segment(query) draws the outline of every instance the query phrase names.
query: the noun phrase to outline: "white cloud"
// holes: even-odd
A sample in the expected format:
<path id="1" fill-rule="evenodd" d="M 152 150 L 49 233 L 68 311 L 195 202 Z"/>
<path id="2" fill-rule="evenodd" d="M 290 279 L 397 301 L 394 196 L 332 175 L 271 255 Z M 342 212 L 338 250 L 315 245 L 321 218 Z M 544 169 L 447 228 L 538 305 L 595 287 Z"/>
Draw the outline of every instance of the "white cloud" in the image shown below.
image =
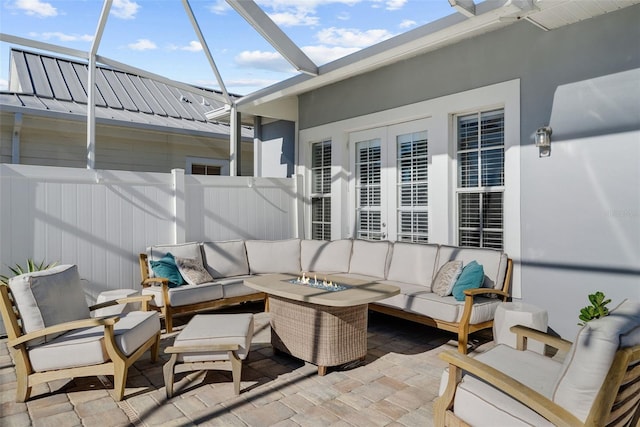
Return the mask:
<path id="1" fill-rule="evenodd" d="M 346 21 L 351 19 L 351 17 L 349 13 L 345 12 L 341 12 L 336 18 L 339 20 Z"/>
<path id="2" fill-rule="evenodd" d="M 387 0 L 386 3 L 386 9 L 389 10 L 398 10 L 400 9 L 406 4 L 407 0 Z"/>
<path id="3" fill-rule="evenodd" d="M 127 47 L 133 50 L 139 51 L 152 50 L 157 48 L 156 44 L 153 42 L 147 39 L 139 39 L 134 43 L 128 44 Z"/>
<path id="4" fill-rule="evenodd" d="M 244 67 L 250 67 L 273 71 L 286 72 L 291 72 L 292 67 L 279 53 L 275 52 L 257 51 L 244 51 L 237 55 L 234 59 L 237 64 Z"/>
<path id="5" fill-rule="evenodd" d="M 31 32 L 33 33 L 28 34 L 32 37 L 36 38 L 38 37 L 44 40 L 48 40 L 55 39 L 64 42 L 82 41 L 87 42 L 91 42 L 95 36 L 86 34 L 84 35 L 71 34 L 67 34 L 62 32 L 45 32 L 40 34 Z"/>
<path id="6" fill-rule="evenodd" d="M 57 9 L 49 3 L 38 0 L 16 0 L 14 7 L 18 9 L 22 10 L 28 15 L 34 15 L 40 17 L 52 17 L 58 15 Z"/>
<path id="7" fill-rule="evenodd" d="M 341 47 L 335 46 L 331 47 L 327 46 L 307 46 L 302 48 L 302 49 L 312 61 L 318 65 L 322 65 L 333 61 L 360 50 L 360 48 L 352 47 Z"/>
<path id="8" fill-rule="evenodd" d="M 363 48 L 375 44 L 392 37 L 395 35 L 385 29 L 375 29 L 363 31 L 356 29 L 351 29 L 331 27 L 322 30 L 317 33 L 316 37 L 321 44 L 336 46 Z"/>
<path id="9" fill-rule="evenodd" d="M 227 4 L 225 0 L 218 0 L 213 4 L 207 7 L 212 13 L 220 15 L 226 14 L 228 12 L 232 10 L 232 8 Z"/>
<path id="10" fill-rule="evenodd" d="M 319 17 L 310 15 L 304 12 L 299 11 L 295 13 L 286 12 L 269 14 L 269 16 L 277 25 L 285 27 L 300 26 L 314 26 L 318 25 L 319 21 Z"/>
<path id="11" fill-rule="evenodd" d="M 417 25 L 417 22 L 413 20 L 405 19 L 407 20 L 403 20 L 400 24 L 399 27 L 404 29 L 413 27 Z"/>
<path id="12" fill-rule="evenodd" d="M 135 1 L 127 0 L 114 0 L 112 5 L 111 12 L 114 16 L 123 19 L 134 19 L 137 12 L 140 7 Z"/>
<path id="13" fill-rule="evenodd" d="M 8 89 L 8 80 L 0 78 L 0 90 L 5 91 L 9 90 Z"/>
<path id="14" fill-rule="evenodd" d="M 198 52 L 203 50 L 202 44 L 200 42 L 196 41 L 191 41 L 190 40 L 189 45 L 181 47 L 180 49 L 183 50 L 193 52 Z"/>

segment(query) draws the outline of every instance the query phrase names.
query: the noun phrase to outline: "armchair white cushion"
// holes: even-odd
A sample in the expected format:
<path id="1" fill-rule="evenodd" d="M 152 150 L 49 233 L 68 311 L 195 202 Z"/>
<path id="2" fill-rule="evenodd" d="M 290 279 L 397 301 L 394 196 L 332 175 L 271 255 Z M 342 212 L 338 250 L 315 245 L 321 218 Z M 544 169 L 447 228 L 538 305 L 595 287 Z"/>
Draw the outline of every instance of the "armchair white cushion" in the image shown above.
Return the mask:
<path id="1" fill-rule="evenodd" d="M 473 426 L 507 425 L 512 426 L 548 426 L 556 424 L 600 426 L 608 425 L 611 420 L 630 420 L 640 408 L 640 393 L 628 393 L 640 380 L 640 302 L 625 300 L 606 317 L 588 322 L 579 332 L 573 344 L 531 329 L 515 326 L 517 333 L 546 340 L 547 344 L 560 347 L 567 352 L 563 362 L 526 350 L 518 350 L 505 345 L 498 345 L 474 358 L 450 352 L 441 353 L 441 358 L 449 362 L 449 367 L 443 375 L 439 397 L 434 404 L 435 425 L 455 425 L 458 420 Z M 625 400 L 625 405 L 613 404 L 618 399 Z M 519 349 L 524 346 L 520 337 Z"/>
<path id="2" fill-rule="evenodd" d="M 90 317 L 91 308 L 87 305 L 77 267 L 73 265 L 61 265 L 51 269 L 20 275 L 10 279 L 8 286 L 0 286 L 0 310 L 8 335 L 7 345 L 13 353 L 17 376 L 16 401 L 22 402 L 28 399 L 33 385 L 66 378 L 99 375 L 113 375 L 115 396 L 118 401 L 123 398 L 128 368 L 150 348 L 152 362 L 157 359 L 160 336 L 160 321 L 156 312 L 134 311 L 116 316 Z M 101 304 L 112 304 L 148 301 L 150 297 L 139 296 Z"/>

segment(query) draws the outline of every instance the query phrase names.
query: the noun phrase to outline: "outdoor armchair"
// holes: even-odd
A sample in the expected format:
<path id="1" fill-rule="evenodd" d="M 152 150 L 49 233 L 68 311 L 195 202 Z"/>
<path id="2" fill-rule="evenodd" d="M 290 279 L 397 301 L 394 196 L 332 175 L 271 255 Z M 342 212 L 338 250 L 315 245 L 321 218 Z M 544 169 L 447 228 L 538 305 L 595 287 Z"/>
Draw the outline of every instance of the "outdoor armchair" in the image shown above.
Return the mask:
<path id="1" fill-rule="evenodd" d="M 152 362 L 157 360 L 160 338 L 160 321 L 157 313 L 148 311 L 134 311 L 114 316 L 91 318 L 90 311 L 118 303 L 141 302 L 145 308 L 150 297 L 140 296 L 102 303 L 88 308 L 76 265 L 61 265 L 48 270 L 20 275 L 10 279 L 8 286 L 0 285 L 0 310 L 8 335 L 8 346 L 12 353 L 16 368 L 17 382 L 16 402 L 23 402 L 30 398 L 33 385 L 66 378 L 102 375 L 113 375 L 115 399 L 123 399 L 128 368 L 149 349 Z"/>
<path id="2" fill-rule="evenodd" d="M 517 349 L 500 344 L 474 358 L 451 351 L 444 352 L 439 356 L 450 364 L 443 377 L 439 397 L 434 404 L 434 425 L 439 426 L 494 426 L 498 425 L 523 426 L 638 426 L 640 421 L 640 302 L 626 300 L 606 317 L 590 321 L 580 330 L 574 343 L 522 326 L 515 326 L 510 329 L 517 334 Z M 526 350 L 527 339 L 541 341 L 565 354 L 563 361 Z"/>

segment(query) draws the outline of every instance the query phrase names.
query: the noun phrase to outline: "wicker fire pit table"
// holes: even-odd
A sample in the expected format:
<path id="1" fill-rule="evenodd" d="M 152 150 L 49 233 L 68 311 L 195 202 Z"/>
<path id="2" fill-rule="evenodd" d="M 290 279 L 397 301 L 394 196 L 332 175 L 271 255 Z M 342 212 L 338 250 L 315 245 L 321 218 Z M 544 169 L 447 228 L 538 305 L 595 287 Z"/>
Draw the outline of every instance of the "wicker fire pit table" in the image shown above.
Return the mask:
<path id="1" fill-rule="evenodd" d="M 245 285 L 267 294 L 267 308 L 271 315 L 271 343 L 275 349 L 318 366 L 318 375 L 326 375 L 327 367 L 340 365 L 366 357 L 367 350 L 367 321 L 368 303 L 381 300 L 399 294 L 399 287 L 368 281 L 338 276 L 324 276 L 316 281 L 312 277 L 309 284 L 300 283 L 295 276 L 284 274 L 268 274 L 245 279 Z"/>

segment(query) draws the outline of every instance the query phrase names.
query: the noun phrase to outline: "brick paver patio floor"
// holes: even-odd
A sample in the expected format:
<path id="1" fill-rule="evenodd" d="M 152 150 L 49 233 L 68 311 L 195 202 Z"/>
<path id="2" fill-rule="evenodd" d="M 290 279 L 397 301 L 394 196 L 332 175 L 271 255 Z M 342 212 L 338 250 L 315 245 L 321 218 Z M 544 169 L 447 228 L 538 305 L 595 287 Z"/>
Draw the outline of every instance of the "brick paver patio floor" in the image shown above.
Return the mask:
<path id="1" fill-rule="evenodd" d="M 153 365 L 146 354 L 130 368 L 124 400 L 119 402 L 112 399 L 112 377 L 91 377 L 58 381 L 35 387 L 28 403 L 15 403 L 15 370 L 4 339 L 0 339 L 0 426 L 188 426 L 192 425 L 237 426 L 432 426 L 432 406 L 437 394 L 444 363 L 436 356 L 443 350 L 456 348 L 453 334 L 372 312 L 369 319 L 368 354 L 365 361 L 337 368 L 330 368 L 327 375 L 319 377 L 315 366 L 273 351 L 270 343 L 269 314 L 263 312 L 263 304 L 246 304 L 223 312 L 250 311 L 255 313 L 255 329 L 250 356 L 244 361 L 240 396 L 234 396 L 229 364 L 221 363 L 221 370 L 176 375 L 175 395 L 171 400 L 166 399 L 161 366 L 169 359 L 162 350 L 173 343 L 173 338 L 190 317 L 176 318 L 176 332 L 163 335 L 160 360 Z M 475 334 L 471 337 L 481 349 L 490 345 L 490 333 Z"/>

